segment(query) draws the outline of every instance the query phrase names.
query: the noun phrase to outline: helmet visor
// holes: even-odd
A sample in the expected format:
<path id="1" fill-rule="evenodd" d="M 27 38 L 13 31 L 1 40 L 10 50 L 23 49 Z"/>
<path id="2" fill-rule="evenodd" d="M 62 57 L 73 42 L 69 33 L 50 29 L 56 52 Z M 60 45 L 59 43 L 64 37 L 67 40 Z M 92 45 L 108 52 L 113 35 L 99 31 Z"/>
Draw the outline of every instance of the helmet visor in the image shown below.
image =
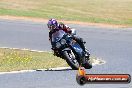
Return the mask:
<path id="1" fill-rule="evenodd" d="M 51 31 L 51 29 L 55 29 L 57 27 L 54 25 L 47 24 L 48 27 Z"/>

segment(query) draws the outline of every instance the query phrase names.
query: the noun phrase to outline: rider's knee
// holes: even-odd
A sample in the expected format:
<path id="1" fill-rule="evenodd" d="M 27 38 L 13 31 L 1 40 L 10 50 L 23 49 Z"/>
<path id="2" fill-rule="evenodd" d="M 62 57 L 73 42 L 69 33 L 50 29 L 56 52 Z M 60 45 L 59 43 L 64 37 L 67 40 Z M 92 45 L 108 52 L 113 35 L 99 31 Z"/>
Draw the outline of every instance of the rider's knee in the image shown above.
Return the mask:
<path id="1" fill-rule="evenodd" d="M 80 42 L 85 44 L 86 42 L 86 40 L 85 42 L 83 38 L 80 38 Z"/>

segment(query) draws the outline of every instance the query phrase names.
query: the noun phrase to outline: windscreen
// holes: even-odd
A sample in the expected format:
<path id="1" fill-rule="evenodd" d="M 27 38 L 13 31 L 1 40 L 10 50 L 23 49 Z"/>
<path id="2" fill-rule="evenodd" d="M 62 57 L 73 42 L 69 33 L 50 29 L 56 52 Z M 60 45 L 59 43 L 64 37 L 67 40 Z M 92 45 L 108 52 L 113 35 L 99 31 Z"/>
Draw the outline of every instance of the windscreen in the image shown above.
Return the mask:
<path id="1" fill-rule="evenodd" d="M 60 40 L 63 36 L 64 34 L 65 36 L 65 32 L 62 30 L 58 30 L 60 31 L 56 31 L 56 32 L 52 34 L 52 42 L 55 42 Z"/>

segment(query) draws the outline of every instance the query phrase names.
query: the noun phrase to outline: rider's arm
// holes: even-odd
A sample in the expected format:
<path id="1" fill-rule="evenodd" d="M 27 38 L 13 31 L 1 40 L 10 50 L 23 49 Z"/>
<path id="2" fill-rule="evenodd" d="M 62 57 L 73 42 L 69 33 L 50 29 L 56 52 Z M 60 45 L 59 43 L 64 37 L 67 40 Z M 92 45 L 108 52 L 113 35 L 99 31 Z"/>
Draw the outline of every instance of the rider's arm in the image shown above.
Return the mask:
<path id="1" fill-rule="evenodd" d="M 60 28 L 61 29 L 67 33 L 70 33 L 70 35 L 72 31 L 70 27 L 62 23 L 61 22 L 59 26 Z"/>
<path id="2" fill-rule="evenodd" d="M 67 32 L 68 33 L 74 35 L 76 35 L 76 30 L 72 28 L 68 27 L 70 26 L 65 25 Z"/>
<path id="3" fill-rule="evenodd" d="M 70 27 L 66 25 L 65 26 L 65 27 L 67 31 L 67 33 L 70 33 L 70 35 L 72 31 Z"/>

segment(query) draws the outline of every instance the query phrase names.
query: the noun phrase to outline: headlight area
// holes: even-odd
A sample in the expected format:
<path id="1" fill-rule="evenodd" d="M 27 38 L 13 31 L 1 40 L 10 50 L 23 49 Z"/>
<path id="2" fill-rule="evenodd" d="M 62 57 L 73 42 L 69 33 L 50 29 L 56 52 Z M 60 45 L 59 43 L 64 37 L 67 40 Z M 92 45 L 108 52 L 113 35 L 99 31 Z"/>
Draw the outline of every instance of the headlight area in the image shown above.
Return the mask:
<path id="1" fill-rule="evenodd" d="M 62 41 L 56 43 L 56 48 L 60 48 L 62 45 L 66 44 L 66 40 L 64 39 L 60 40 Z"/>
<path id="2" fill-rule="evenodd" d="M 62 39 L 61 42 L 62 45 L 66 44 L 66 40 L 64 39 Z"/>
<path id="3" fill-rule="evenodd" d="M 58 41 L 56 44 L 56 48 L 60 48 L 61 46 L 61 45 Z"/>

